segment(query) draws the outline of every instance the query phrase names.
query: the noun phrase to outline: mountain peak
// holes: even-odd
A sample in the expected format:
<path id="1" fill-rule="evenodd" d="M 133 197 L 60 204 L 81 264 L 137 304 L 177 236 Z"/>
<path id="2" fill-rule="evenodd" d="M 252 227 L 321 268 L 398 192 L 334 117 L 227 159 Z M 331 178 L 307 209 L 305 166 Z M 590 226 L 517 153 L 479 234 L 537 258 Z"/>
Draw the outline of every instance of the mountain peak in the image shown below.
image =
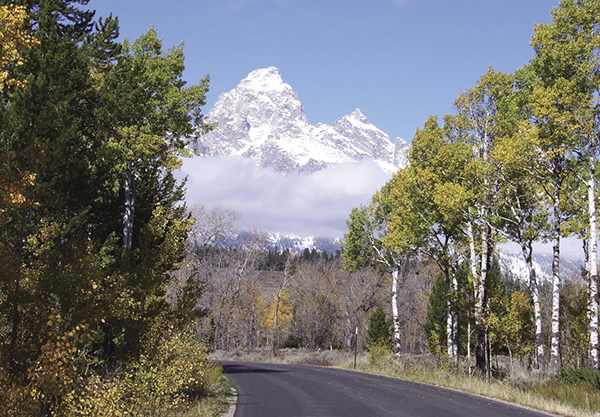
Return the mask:
<path id="1" fill-rule="evenodd" d="M 241 81 L 240 86 L 250 89 L 263 92 L 268 91 L 282 92 L 288 89 L 292 90 L 290 85 L 283 82 L 283 81 L 278 68 L 271 66 L 271 67 L 259 69 L 250 72 L 246 78 Z"/>
<path id="2" fill-rule="evenodd" d="M 343 117 L 342 120 L 344 120 L 357 123 L 356 122 L 364 124 L 370 124 L 369 120 L 367 118 L 361 111 L 358 107 L 351 113 L 350 114 Z"/>
<path id="3" fill-rule="evenodd" d="M 351 116 L 358 119 L 362 119 L 365 118 L 365 117 L 359 108 L 357 108 L 349 115 L 347 116 Z"/>
<path id="4" fill-rule="evenodd" d="M 221 94 L 218 101 L 206 117 L 212 122 L 218 122 L 217 128 L 207 134 L 198 137 L 197 147 L 201 154 L 215 156 L 239 155 L 257 160 L 261 166 L 284 172 L 308 173 L 345 162 L 359 161 L 368 157 L 388 165 L 390 171 L 396 170 L 406 150 L 394 146 L 388 135 L 371 124 L 359 109 L 329 125 L 320 124 L 313 126 L 308 121 L 298 95 L 289 84 L 284 83 L 278 69 L 274 66 L 253 71 L 230 92 Z"/>

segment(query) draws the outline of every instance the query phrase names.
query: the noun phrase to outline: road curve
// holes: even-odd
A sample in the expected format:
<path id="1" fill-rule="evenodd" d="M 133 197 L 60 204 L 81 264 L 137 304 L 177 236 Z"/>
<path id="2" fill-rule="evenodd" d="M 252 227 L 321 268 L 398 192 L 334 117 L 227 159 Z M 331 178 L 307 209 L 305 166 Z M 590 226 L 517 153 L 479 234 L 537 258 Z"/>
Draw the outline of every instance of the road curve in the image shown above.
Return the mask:
<path id="1" fill-rule="evenodd" d="M 532 417 L 549 416 L 544 413 L 485 398 L 447 389 L 402 380 L 338 369 L 301 365 L 290 365 L 220 361 L 225 373 L 231 380 L 237 391 L 237 402 L 235 417 L 277 416 L 288 417 L 326 416 L 361 417 L 387 416 L 426 417 L 453 416 L 468 417 L 473 416 L 490 417 L 509 416 Z"/>

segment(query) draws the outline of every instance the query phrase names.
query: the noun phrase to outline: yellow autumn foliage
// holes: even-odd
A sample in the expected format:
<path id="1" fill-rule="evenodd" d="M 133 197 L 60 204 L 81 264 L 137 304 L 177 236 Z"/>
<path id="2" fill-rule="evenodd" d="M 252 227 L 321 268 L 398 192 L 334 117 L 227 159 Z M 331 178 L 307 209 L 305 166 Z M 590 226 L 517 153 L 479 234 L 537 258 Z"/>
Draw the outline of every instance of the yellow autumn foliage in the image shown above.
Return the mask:
<path id="1" fill-rule="evenodd" d="M 28 16 L 27 9 L 22 6 L 12 5 L 0 7 L 0 91 L 9 86 L 24 86 L 25 82 L 10 78 L 8 70 L 23 64 L 24 60 L 19 53 L 22 51 L 36 46 L 40 43 L 22 28 Z"/>
<path id="2" fill-rule="evenodd" d="M 25 191 L 27 187 L 34 185 L 37 174 L 26 172 L 19 176 L 16 180 L 8 181 L 0 172 L 0 225 L 4 222 L 4 216 L 6 216 L 6 212 L 11 209 L 22 209 L 34 206 L 34 202 L 27 198 L 26 191 Z"/>
<path id="3" fill-rule="evenodd" d="M 275 323 L 275 315 L 277 311 L 278 328 L 283 329 L 287 328 L 291 322 L 293 317 L 293 305 L 290 301 L 286 290 L 284 289 L 279 296 L 274 299 L 269 305 L 264 308 L 263 315 L 261 322 L 261 327 L 264 329 L 272 329 Z"/>

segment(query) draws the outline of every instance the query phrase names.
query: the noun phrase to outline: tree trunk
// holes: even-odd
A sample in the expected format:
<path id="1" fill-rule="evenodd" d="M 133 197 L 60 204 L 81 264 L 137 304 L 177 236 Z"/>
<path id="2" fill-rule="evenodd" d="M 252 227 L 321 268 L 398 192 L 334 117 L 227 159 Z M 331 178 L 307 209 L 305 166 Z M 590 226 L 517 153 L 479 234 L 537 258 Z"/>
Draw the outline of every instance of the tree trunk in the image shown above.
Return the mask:
<path id="1" fill-rule="evenodd" d="M 486 286 L 489 257 L 489 246 L 488 242 L 489 234 L 489 229 L 484 226 L 481 243 L 481 266 L 479 279 L 475 286 L 477 287 L 475 296 L 476 306 L 476 324 L 478 339 L 478 345 L 476 351 L 476 366 L 481 372 L 485 372 L 491 367 L 490 358 L 485 355 L 487 328 L 485 321 L 487 314 L 486 308 L 487 302 Z"/>
<path id="2" fill-rule="evenodd" d="M 393 329 L 393 353 L 396 354 L 400 353 L 401 349 L 400 324 L 399 314 L 398 309 L 398 280 L 400 269 L 401 268 L 395 267 L 392 273 L 392 301 Z"/>
<path id="3" fill-rule="evenodd" d="M 599 343 L 598 320 L 598 313 L 599 309 L 598 302 L 598 282 L 597 259 L 597 218 L 595 198 L 595 167 L 596 161 L 595 152 L 591 152 L 588 163 L 588 171 L 589 175 L 588 182 L 588 207 L 589 221 L 588 256 L 588 273 L 589 281 L 588 304 L 589 332 L 589 366 L 593 369 L 599 369 L 600 365 L 599 360 Z"/>
<path id="4" fill-rule="evenodd" d="M 452 290 L 450 294 L 450 297 L 452 305 L 452 353 L 453 363 L 456 368 L 458 365 L 458 311 L 456 310 L 456 306 L 454 306 L 454 302 L 456 298 L 456 294 L 458 293 L 458 281 L 456 278 L 456 274 L 452 273 Z"/>
<path id="5" fill-rule="evenodd" d="M 469 376 L 471 373 L 471 322 L 470 317 L 467 322 L 467 361 L 469 372 Z"/>
<path id="6" fill-rule="evenodd" d="M 535 346 L 534 365 L 537 369 L 544 370 L 546 366 L 545 355 L 545 348 L 544 339 L 542 331 L 542 326 L 541 303 L 539 293 L 539 287 L 535 270 L 533 266 L 532 255 L 533 250 L 530 243 L 521 245 L 522 251 L 529 274 L 529 287 L 534 309 L 535 340 L 536 348 Z"/>
<path id="7" fill-rule="evenodd" d="M 124 180 L 124 192 L 125 196 L 123 219 L 123 247 L 128 251 L 132 251 L 133 229 L 135 210 L 136 187 L 135 186 L 135 173 L 131 162 L 127 162 L 127 168 Z"/>
<path id="8" fill-rule="evenodd" d="M 447 354 L 449 359 L 452 360 L 454 355 L 453 329 L 454 329 L 453 321 L 454 317 L 453 314 L 452 301 L 453 293 L 452 288 L 453 288 L 450 276 L 449 271 L 444 271 L 447 293 L 448 293 L 447 308 L 447 325 L 446 329 L 447 333 Z"/>
<path id="9" fill-rule="evenodd" d="M 272 342 L 272 351 L 275 356 L 277 354 L 279 339 L 278 335 L 279 331 L 278 325 L 279 307 L 281 296 L 281 291 L 278 291 L 276 295 L 275 301 L 274 314 L 273 335 Z"/>
<path id="10" fill-rule="evenodd" d="M 470 251 L 470 260 L 471 272 L 474 284 L 474 291 L 475 307 L 474 311 L 475 327 L 477 338 L 477 344 L 475 352 L 476 363 L 476 367 L 482 374 L 486 374 L 489 364 L 486 353 L 486 330 L 485 326 L 486 308 L 486 298 L 485 283 L 487 278 L 488 262 L 489 258 L 488 253 L 489 249 L 488 240 L 488 236 L 489 232 L 487 227 L 483 230 L 481 238 L 481 251 L 479 257 L 477 254 L 472 222 L 468 224 L 468 232 Z"/>
<path id="11" fill-rule="evenodd" d="M 447 304 L 447 351 L 448 357 L 451 361 L 454 355 L 453 338 L 453 331 L 454 327 L 453 324 L 453 320 L 452 303 L 450 299 L 448 299 Z"/>
<path id="12" fill-rule="evenodd" d="M 560 219 L 561 215 L 560 208 L 560 185 L 556 182 L 555 187 L 554 203 L 553 201 L 554 231 L 553 259 L 552 266 L 553 281 L 552 292 L 552 308 L 551 331 L 551 347 L 550 364 L 549 368 L 551 372 L 558 372 L 560 365 L 560 294 L 561 287 L 560 264 Z"/>

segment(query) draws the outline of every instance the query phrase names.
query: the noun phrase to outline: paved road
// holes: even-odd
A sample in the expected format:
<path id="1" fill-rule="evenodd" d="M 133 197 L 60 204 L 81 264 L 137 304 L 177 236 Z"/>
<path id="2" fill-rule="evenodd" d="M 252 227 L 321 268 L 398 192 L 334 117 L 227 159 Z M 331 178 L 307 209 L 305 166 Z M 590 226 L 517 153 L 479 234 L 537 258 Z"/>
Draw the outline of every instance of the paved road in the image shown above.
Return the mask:
<path id="1" fill-rule="evenodd" d="M 468 417 L 472 416 L 491 417 L 506 416 L 537 417 L 549 415 L 508 404 L 441 388 L 390 378 L 343 370 L 300 365 L 286 365 L 221 361 L 225 373 L 231 380 L 236 388 L 238 397 L 235 417 L 284 417 L 333 416 L 356 417 L 391 416 L 424 417 L 453 416 Z"/>

